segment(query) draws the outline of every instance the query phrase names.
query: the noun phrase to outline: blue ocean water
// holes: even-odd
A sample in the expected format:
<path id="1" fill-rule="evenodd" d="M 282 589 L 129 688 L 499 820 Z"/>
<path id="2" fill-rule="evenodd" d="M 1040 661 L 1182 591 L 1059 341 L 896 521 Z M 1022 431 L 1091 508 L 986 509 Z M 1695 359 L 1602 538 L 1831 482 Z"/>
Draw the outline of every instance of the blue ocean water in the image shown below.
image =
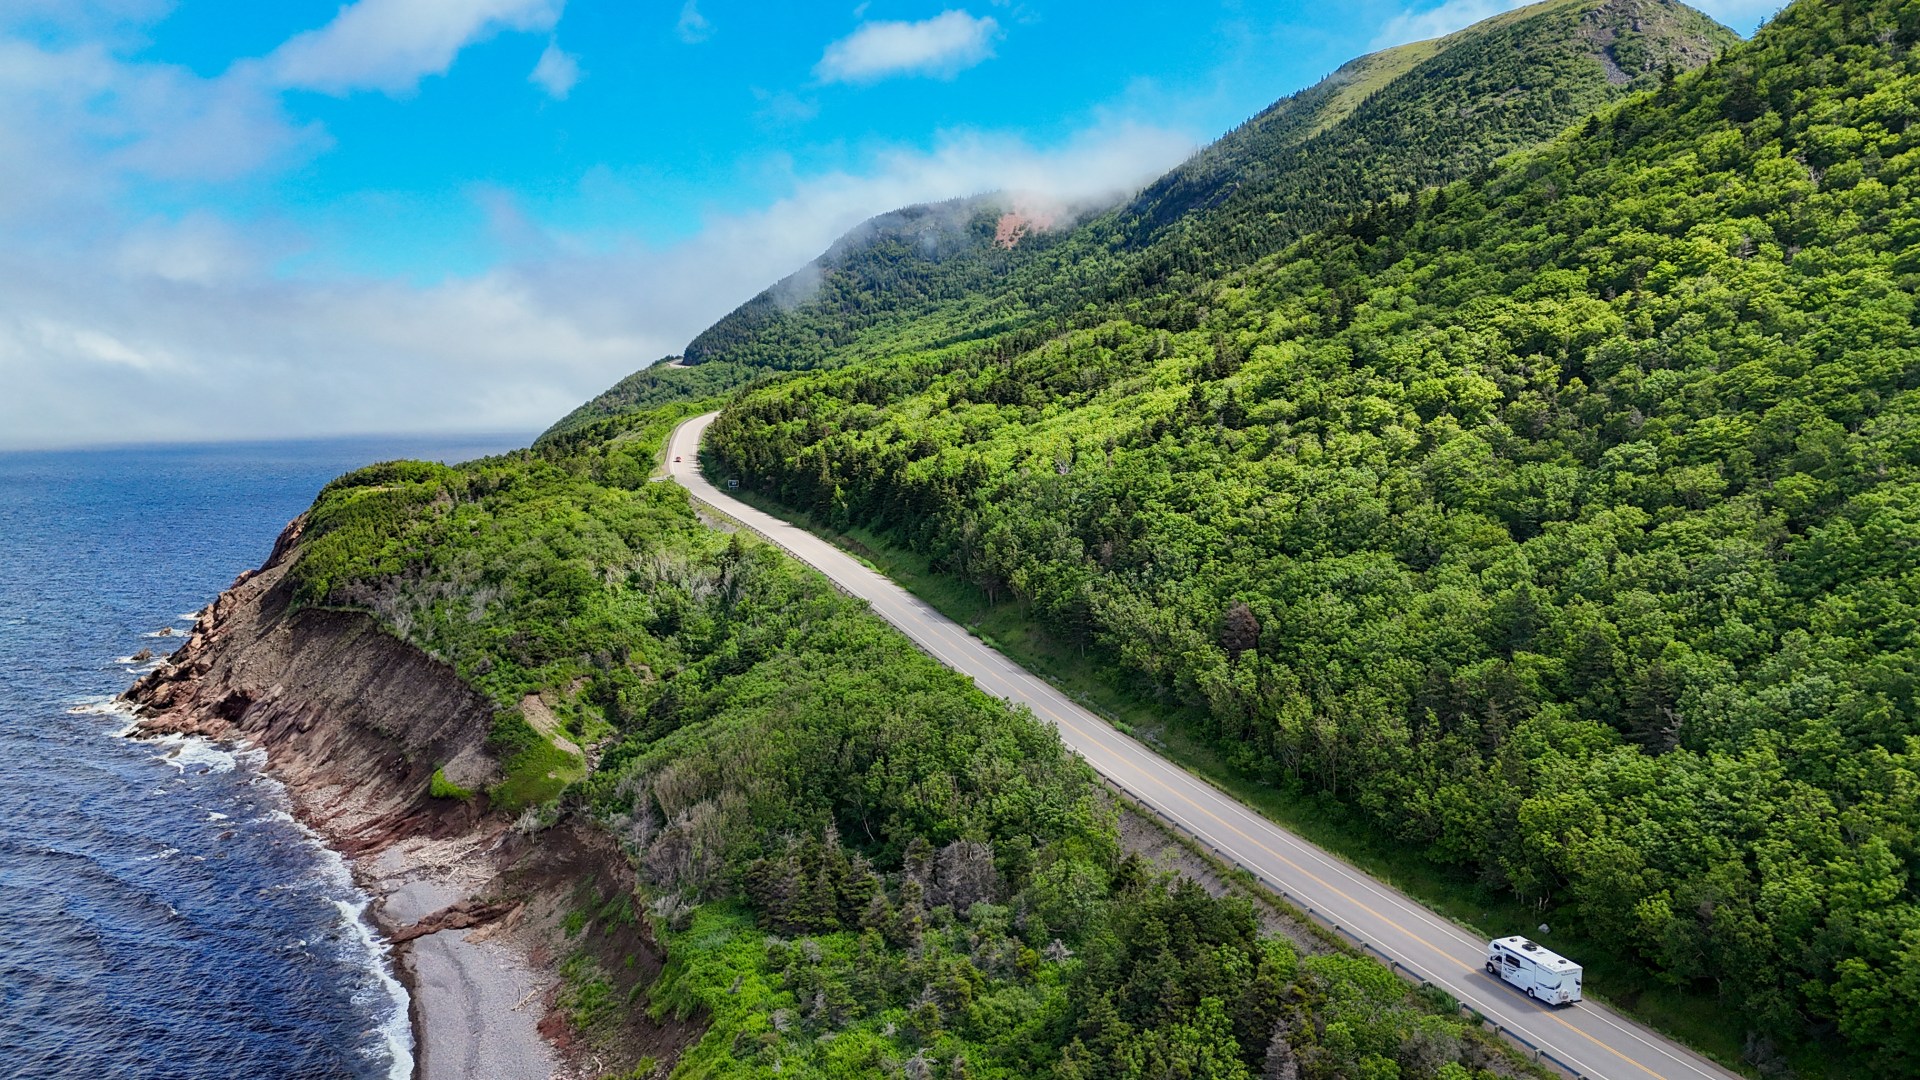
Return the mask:
<path id="1" fill-rule="evenodd" d="M 405 997 L 362 916 L 367 902 L 339 861 L 287 815 L 282 789 L 261 774 L 259 756 L 195 741 L 141 742 L 119 736 L 128 722 L 110 704 L 144 666 L 130 658 L 144 647 L 164 656 L 182 639 L 153 636 L 163 628 L 188 629 L 192 615 L 238 574 L 262 562 L 280 529 L 336 474 L 375 461 L 403 456 L 458 461 L 527 444 L 523 436 L 492 438 L 401 438 L 0 454 L 0 973 L 0 1074 L 25 1078 L 405 1078 L 413 1065 Z"/>

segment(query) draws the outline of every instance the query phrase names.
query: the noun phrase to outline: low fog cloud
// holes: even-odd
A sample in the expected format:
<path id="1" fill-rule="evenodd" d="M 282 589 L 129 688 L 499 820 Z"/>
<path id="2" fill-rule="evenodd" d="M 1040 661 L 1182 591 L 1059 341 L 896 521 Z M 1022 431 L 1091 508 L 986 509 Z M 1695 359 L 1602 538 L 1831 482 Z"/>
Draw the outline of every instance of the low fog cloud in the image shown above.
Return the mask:
<path id="1" fill-rule="evenodd" d="M 859 171 L 787 177 L 785 197 L 751 212 L 717 214 L 689 241 L 662 248 L 594 242 L 538 230 L 497 191 L 488 215 L 509 238 L 518 257 L 485 273 L 426 286 L 363 277 L 289 278 L 274 271 L 307 242 L 296 230 L 230 222 L 215 210 L 144 221 L 115 208 L 122 190 L 162 174 L 213 176 L 263 166 L 262 153 L 295 160 L 325 143 L 322 134 L 291 125 L 265 97 L 228 102 L 233 87 L 164 69 L 138 69 L 97 53 L 45 54 L 26 46 L 51 81 L 80 76 L 76 89 L 44 92 L 34 108 L 0 114 L 0 182 L 24 159 L 47 163 L 37 186 L 0 185 L 0 367 L 0 444 L 14 447 L 389 431 L 536 430 L 640 365 L 677 351 L 720 315 L 822 252 L 837 236 L 871 215 L 904 205 L 1012 187 L 1078 202 L 1131 191 L 1193 149 L 1187 134 L 1120 121 L 1098 123 L 1060 147 L 1036 147 L 1018 138 L 981 132 L 950 132 L 929 152 L 902 149 L 873 155 Z M 119 93 L 148 84 L 170 89 L 183 107 L 176 115 L 148 114 L 132 103 L 110 120 L 125 137 L 105 153 L 85 137 L 84 96 L 93 86 Z M 244 161 L 168 149 L 180 124 L 250 125 L 259 150 Z M 24 71 L 0 58 L 0 82 Z M 17 86 L 0 89 L 11 102 L 25 99 Z"/>

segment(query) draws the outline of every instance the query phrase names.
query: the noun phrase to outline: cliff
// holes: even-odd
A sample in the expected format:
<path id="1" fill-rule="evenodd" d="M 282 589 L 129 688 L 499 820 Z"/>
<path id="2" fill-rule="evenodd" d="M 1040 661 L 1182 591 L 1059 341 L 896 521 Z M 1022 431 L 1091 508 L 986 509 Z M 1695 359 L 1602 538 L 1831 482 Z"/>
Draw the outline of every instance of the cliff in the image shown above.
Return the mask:
<path id="1" fill-rule="evenodd" d="M 484 798 L 463 802 L 429 797 L 430 779 L 437 768 L 465 789 L 482 788 L 498 770 L 484 748 L 493 713 L 491 703 L 460 681 L 451 668 L 382 630 L 368 614 L 347 611 L 292 608 L 292 588 L 285 580 L 306 520 L 302 517 L 286 527 L 263 568 L 244 574 L 201 614 L 188 640 L 165 665 L 136 682 L 124 698 L 138 708 L 142 734 L 178 733 L 249 742 L 268 751 L 274 773 L 285 782 L 301 817 L 349 856 L 375 852 L 408 835 L 446 836 L 476 828 L 483 814 Z"/>
<path id="2" fill-rule="evenodd" d="M 296 816 L 349 858 L 358 884 L 379 899 L 370 915 L 392 948 L 395 972 L 410 990 L 417 1077 L 428 1080 L 484 1075 L 504 1080 L 598 1076 L 646 1057 L 670 1061 L 705 1028 L 701 1021 L 653 1021 L 643 1010 L 585 1036 L 571 1022 L 577 1011 L 565 970 L 589 971 L 627 993 L 657 977 L 667 957 L 644 920 L 594 926 L 573 936 L 562 930 L 578 906 L 617 904 L 633 894 L 634 877 L 617 845 L 600 830 L 571 821 L 537 831 L 517 829 L 480 794 L 466 800 L 432 797 L 431 781 L 437 769 L 459 787 L 481 792 L 501 775 L 485 745 L 495 712 L 490 701 L 460 680 L 452 668 L 386 631 L 367 613 L 295 606 L 288 572 L 300 555 L 304 516 L 284 529 L 264 567 L 242 575 L 201 613 L 187 641 L 163 666 L 136 682 L 122 697 L 137 709 L 136 735 L 182 734 L 248 744 L 266 751 L 269 772 L 284 784 Z"/>

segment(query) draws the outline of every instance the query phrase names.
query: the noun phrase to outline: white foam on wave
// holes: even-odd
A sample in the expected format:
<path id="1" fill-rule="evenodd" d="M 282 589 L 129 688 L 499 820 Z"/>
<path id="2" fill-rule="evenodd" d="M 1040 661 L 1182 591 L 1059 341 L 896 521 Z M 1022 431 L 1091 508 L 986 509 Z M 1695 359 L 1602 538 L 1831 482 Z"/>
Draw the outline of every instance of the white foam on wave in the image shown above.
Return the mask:
<path id="1" fill-rule="evenodd" d="M 158 853 L 139 857 L 133 861 L 138 862 L 160 861 L 181 854 L 180 849 L 172 847 L 166 847 Z"/>
<path id="2" fill-rule="evenodd" d="M 117 696 L 105 695 L 73 698 L 67 712 L 71 715 L 94 715 L 110 717 L 120 721 L 120 725 L 106 732 L 114 737 L 123 738 L 131 736 L 137 727 L 138 715 L 134 707 Z"/>
<path id="3" fill-rule="evenodd" d="M 387 1059 L 389 1080 L 410 1080 L 414 1070 L 414 1042 L 407 991 L 394 975 L 388 946 L 366 916 L 373 899 L 356 885 L 344 857 L 326 845 L 322 837 L 288 813 L 285 786 L 262 771 L 267 761 L 266 751 L 250 745 L 223 746 L 203 737 L 168 734 L 144 740 L 165 750 L 153 758 L 179 770 L 175 783 L 186 783 L 189 775 L 230 773 L 239 768 L 252 774 L 245 783 L 267 785 L 280 806 L 261 815 L 261 820 L 289 824 L 309 842 L 317 856 L 326 899 L 341 916 L 352 954 L 369 977 L 369 988 L 355 992 L 353 1002 L 377 1019 L 372 1043 L 361 1051 L 369 1057 Z M 115 697 L 77 698 L 70 712 L 111 716 L 128 721 L 113 734 L 125 738 L 133 736 L 139 722 L 133 707 Z M 229 820 L 227 813 L 209 812 L 208 822 Z M 149 858 L 165 859 L 181 853 L 171 848 Z M 156 796 L 168 793 L 165 787 L 155 790 Z"/>
<path id="4" fill-rule="evenodd" d="M 414 1067 L 414 1040 L 407 991 L 394 975 L 388 946 L 366 915 L 373 901 L 354 880 L 345 858 L 325 844 L 323 837 L 281 807 L 262 814 L 262 820 L 287 823 L 309 841 L 320 856 L 319 874 L 325 886 L 325 898 L 338 912 L 354 955 L 370 978 L 371 986 L 354 994 L 353 1004 L 379 1017 L 375 1044 L 362 1049 L 367 1057 L 385 1057 L 389 1063 L 389 1080 L 411 1080 Z M 286 801 L 285 786 L 263 773 L 258 779 L 272 787 L 277 800 Z M 260 756 L 249 765 L 264 761 L 264 754 L 256 751 Z"/>
<path id="5" fill-rule="evenodd" d="M 195 612 L 182 613 L 177 615 L 177 619 L 190 623 L 197 622 L 202 612 L 195 611 Z"/>
<path id="6" fill-rule="evenodd" d="M 189 631 L 174 627 L 164 627 L 158 630 L 142 633 L 141 637 L 151 639 L 163 639 L 176 638 L 184 640 L 188 636 Z"/>
<path id="7" fill-rule="evenodd" d="M 203 773 L 225 773 L 233 771 L 240 762 L 240 756 L 235 750 L 221 746 L 203 737 L 168 734 L 153 738 L 149 742 L 167 749 L 152 759 L 168 764 L 185 773 L 190 769 Z"/>
<path id="8" fill-rule="evenodd" d="M 385 1012 L 378 1031 L 380 1043 L 391 1063 L 389 1074 L 390 1080 L 408 1080 L 413 1071 L 413 1038 L 407 992 L 393 975 L 385 943 L 376 933 L 365 914 L 372 900 L 356 890 L 357 900 L 332 899 L 332 903 L 340 913 L 355 941 L 373 962 L 369 967 L 376 977 L 374 987 L 354 995 L 354 1003 L 360 1007 Z M 370 1046 L 369 1056 L 379 1052 Z"/>

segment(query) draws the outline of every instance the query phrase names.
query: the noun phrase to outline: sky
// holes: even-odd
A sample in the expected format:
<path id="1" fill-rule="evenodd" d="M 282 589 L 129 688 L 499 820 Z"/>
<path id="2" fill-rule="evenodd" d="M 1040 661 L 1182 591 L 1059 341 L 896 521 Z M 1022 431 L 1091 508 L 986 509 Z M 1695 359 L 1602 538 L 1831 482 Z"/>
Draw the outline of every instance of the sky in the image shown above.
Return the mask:
<path id="1" fill-rule="evenodd" d="M 1444 33 L 1517 5 L 1513 0 L 1189 1 L 945 0 L 774 4 L 711 0 L 0 0 L 0 449 L 373 433 L 534 432 L 630 372 L 681 350 L 698 332 L 871 216 L 900 206 L 1009 188 L 1088 202 L 1129 193 L 1260 109 L 1368 51 Z M 1700 8 L 1748 35 L 1779 1 L 1710 0 Z"/>

